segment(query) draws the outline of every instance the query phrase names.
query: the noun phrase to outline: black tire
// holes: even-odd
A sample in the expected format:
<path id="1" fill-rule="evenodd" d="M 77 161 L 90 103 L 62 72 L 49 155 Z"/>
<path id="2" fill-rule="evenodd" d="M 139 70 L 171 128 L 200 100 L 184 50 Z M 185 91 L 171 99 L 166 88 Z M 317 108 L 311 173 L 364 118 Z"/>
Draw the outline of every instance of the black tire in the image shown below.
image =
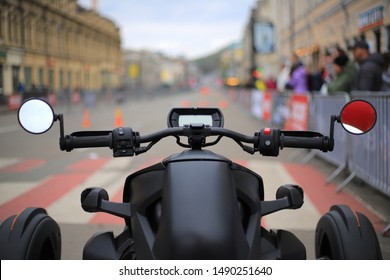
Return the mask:
<path id="1" fill-rule="evenodd" d="M 27 208 L 17 215 L 12 216 L 6 219 L 0 226 L 0 259 L 27 260 L 58 260 L 61 256 L 61 233 L 58 224 L 49 216 L 47 214 L 46 210 L 42 208 Z"/>
<path id="2" fill-rule="evenodd" d="M 356 213 L 345 205 L 336 205 L 331 207 L 330 211 L 321 217 L 317 225 L 315 237 L 315 251 L 317 259 L 348 260 L 377 260 L 382 259 L 382 256 L 377 235 L 371 223 L 366 216 L 360 213 Z"/>

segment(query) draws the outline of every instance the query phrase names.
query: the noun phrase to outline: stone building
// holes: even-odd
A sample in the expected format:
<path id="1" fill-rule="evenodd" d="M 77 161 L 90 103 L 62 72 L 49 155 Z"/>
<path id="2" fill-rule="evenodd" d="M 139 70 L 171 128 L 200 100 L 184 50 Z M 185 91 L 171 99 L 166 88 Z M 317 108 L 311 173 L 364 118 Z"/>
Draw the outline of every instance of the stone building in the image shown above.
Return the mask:
<path id="1" fill-rule="evenodd" d="M 388 0 L 257 0 L 244 31 L 243 41 L 244 51 L 243 68 L 249 77 L 251 71 L 257 67 L 264 68 L 265 75 L 277 75 L 281 58 L 289 57 L 292 53 L 297 53 L 311 70 L 315 70 L 321 62 L 322 57 L 327 52 L 331 52 L 337 45 L 346 50 L 357 40 L 364 39 L 369 43 L 372 52 L 388 52 L 390 48 L 390 5 Z M 254 35 L 255 25 L 259 23 L 271 25 L 274 30 L 274 50 L 268 53 L 256 51 Z"/>
<path id="2" fill-rule="evenodd" d="M 3 95 L 10 95 L 16 91 L 19 82 L 23 83 L 27 91 L 33 86 L 47 88 L 55 92 L 61 89 L 82 87 L 96 90 L 107 87 L 115 87 L 120 85 L 121 77 L 123 73 L 120 35 L 119 30 L 113 21 L 101 16 L 93 10 L 89 10 L 78 5 L 77 0 L 0 0 L 0 87 Z"/>
<path id="3" fill-rule="evenodd" d="M 184 58 L 167 56 L 161 53 L 144 50 L 124 50 L 123 55 L 123 61 L 125 72 L 123 79 L 123 85 L 131 91 L 129 92 L 142 92 L 146 94 L 158 93 L 160 91 L 165 89 L 178 90 L 182 90 L 188 88 L 189 72 L 189 67 L 188 63 Z"/>
<path id="4" fill-rule="evenodd" d="M 277 1 L 269 0 L 258 0 L 255 4 L 250 14 L 250 17 L 247 24 L 244 29 L 243 40 L 243 49 L 242 80 L 247 84 L 253 83 L 253 74 L 257 69 L 261 69 L 261 74 L 264 79 L 276 76 L 279 69 L 279 46 L 277 41 L 278 37 L 277 31 L 279 23 L 278 16 L 278 5 Z"/>
<path id="5" fill-rule="evenodd" d="M 362 39 L 366 40 L 369 44 L 372 52 L 384 52 L 389 51 L 390 45 L 390 8 L 389 1 L 377 0 L 316 0 L 312 1 L 300 0 L 278 0 L 280 21 L 278 33 L 280 37 L 278 42 L 280 47 L 279 53 L 288 54 L 295 52 L 305 60 L 308 64 L 315 65 L 321 60 L 321 56 L 327 51 L 331 51 L 335 46 L 339 46 L 346 50 L 357 40 Z"/>

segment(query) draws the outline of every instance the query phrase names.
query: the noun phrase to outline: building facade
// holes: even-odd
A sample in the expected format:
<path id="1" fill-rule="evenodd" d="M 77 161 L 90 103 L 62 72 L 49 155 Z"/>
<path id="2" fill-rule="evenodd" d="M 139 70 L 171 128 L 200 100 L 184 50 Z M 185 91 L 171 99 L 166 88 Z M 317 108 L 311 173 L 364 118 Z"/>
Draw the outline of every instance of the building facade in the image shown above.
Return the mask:
<path id="1" fill-rule="evenodd" d="M 313 1 L 299 0 L 278 0 L 280 16 L 280 21 L 278 33 L 280 34 L 279 46 L 281 54 L 290 54 L 294 52 L 306 60 L 306 62 L 312 65 L 318 64 L 323 54 L 328 51 L 331 51 L 336 45 L 346 50 L 357 40 L 363 39 L 369 43 L 371 52 L 388 52 L 390 45 L 390 8 L 389 1 L 377 0 L 317 0 Z"/>
<path id="2" fill-rule="evenodd" d="M 298 54 L 311 70 L 317 69 L 325 53 L 330 52 L 337 46 L 347 50 L 356 40 L 363 39 L 369 43 L 372 52 L 388 52 L 390 48 L 390 0 L 262 0 L 258 0 L 249 19 L 243 35 L 244 57 L 243 71 L 249 76 L 251 71 L 257 67 L 265 68 L 265 76 L 274 76 L 278 74 L 281 58 L 287 58 L 294 53 Z M 266 53 L 256 51 L 254 26 L 258 23 L 270 23 L 275 31 L 273 39 L 275 46 L 272 52 Z"/>
<path id="3" fill-rule="evenodd" d="M 279 67 L 279 53 L 278 34 L 279 18 L 278 2 L 271 0 L 258 0 L 252 10 L 246 26 L 245 26 L 243 38 L 243 52 L 242 79 L 247 84 L 253 84 L 253 73 L 261 73 L 262 78 L 266 79 L 276 77 Z"/>
<path id="4" fill-rule="evenodd" d="M 158 53 L 145 50 L 125 50 L 123 53 L 125 74 L 123 80 L 123 85 L 132 92 L 141 92 L 146 94 L 153 93 L 157 93 L 163 89 L 178 90 L 187 89 L 190 75 L 189 72 L 190 71 L 188 62 L 183 58 L 177 58 L 171 57 Z"/>
<path id="5" fill-rule="evenodd" d="M 120 85 L 123 72 L 120 34 L 117 26 L 110 20 L 101 16 L 94 11 L 86 9 L 77 4 L 77 0 L 0 0 L 0 87 L 2 95 L 10 95 L 16 92 L 20 82 L 24 85 L 25 90 L 30 90 L 34 86 L 48 89 L 55 92 L 65 88 L 76 88 L 101 89 L 107 87 L 115 87 Z"/>

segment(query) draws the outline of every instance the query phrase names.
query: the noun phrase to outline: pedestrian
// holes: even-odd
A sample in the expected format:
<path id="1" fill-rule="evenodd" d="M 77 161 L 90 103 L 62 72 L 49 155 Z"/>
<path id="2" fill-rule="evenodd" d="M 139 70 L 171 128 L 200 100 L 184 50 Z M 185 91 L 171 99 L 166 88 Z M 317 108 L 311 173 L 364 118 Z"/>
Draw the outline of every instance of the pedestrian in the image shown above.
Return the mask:
<path id="1" fill-rule="evenodd" d="M 282 57 L 280 61 L 280 69 L 279 73 L 277 77 L 277 88 L 278 92 L 282 93 L 285 91 L 286 87 L 287 84 L 289 80 L 289 76 L 291 71 L 290 66 L 290 64 L 287 57 Z"/>
<path id="2" fill-rule="evenodd" d="M 271 76 L 267 78 L 265 82 L 266 83 L 266 87 L 268 90 L 275 91 L 277 88 L 277 83 L 276 79 L 272 76 Z"/>
<path id="3" fill-rule="evenodd" d="M 333 59 L 333 70 L 335 74 L 335 78 L 328 83 L 328 94 L 332 95 L 338 92 L 350 92 L 356 77 L 356 68 L 354 64 L 349 60 L 348 56 L 344 54 L 340 54 L 340 55 Z"/>
<path id="4" fill-rule="evenodd" d="M 358 70 L 353 88 L 354 90 L 361 91 L 380 91 L 382 86 L 382 72 L 383 58 L 379 53 L 369 54 L 369 45 L 364 41 L 357 41 L 352 48 L 353 54 L 355 60 L 358 64 Z"/>
<path id="5" fill-rule="evenodd" d="M 37 88 L 35 84 L 32 84 L 30 91 L 28 92 L 27 93 L 25 97 L 25 99 L 35 97 L 40 97 L 38 88 Z"/>
<path id="6" fill-rule="evenodd" d="M 309 68 L 313 69 L 308 75 L 308 87 L 309 91 L 314 92 L 319 92 L 325 82 L 324 77 L 325 69 L 319 64 L 320 65 L 309 67 Z"/>
<path id="7" fill-rule="evenodd" d="M 295 93 L 300 94 L 304 94 L 308 93 L 308 77 L 307 72 L 305 67 L 296 54 L 292 54 L 294 55 L 291 58 L 291 67 L 290 78 L 287 84 L 287 89 L 291 89 Z"/>
<path id="8" fill-rule="evenodd" d="M 323 57 L 322 66 L 324 69 L 324 73 L 323 78 L 325 83 L 329 83 L 333 78 L 334 77 L 333 68 L 333 61 L 334 57 L 330 50 L 326 49 L 325 51 L 325 55 Z"/>
<path id="9" fill-rule="evenodd" d="M 390 92 L 390 53 L 388 52 L 382 54 L 384 60 L 382 78 L 382 91 L 389 92 Z"/>

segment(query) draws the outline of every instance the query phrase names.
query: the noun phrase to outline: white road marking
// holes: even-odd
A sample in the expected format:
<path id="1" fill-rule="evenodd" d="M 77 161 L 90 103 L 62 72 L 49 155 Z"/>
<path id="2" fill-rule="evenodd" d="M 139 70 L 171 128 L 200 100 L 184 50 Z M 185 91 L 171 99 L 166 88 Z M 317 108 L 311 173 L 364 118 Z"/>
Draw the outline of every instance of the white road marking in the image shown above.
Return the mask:
<path id="1" fill-rule="evenodd" d="M 35 188 L 41 182 L 1 182 L 0 185 L 0 205 L 5 203 Z"/>
<path id="2" fill-rule="evenodd" d="M 81 208 L 80 195 L 85 188 L 94 187 L 101 187 L 107 190 L 108 193 L 111 199 L 116 193 L 122 189 L 126 178 L 129 174 L 124 173 L 124 167 L 130 165 L 132 158 L 114 158 L 109 161 L 104 167 L 97 171 L 89 177 L 82 183 L 63 196 L 47 209 L 48 213 L 57 221 L 63 223 L 87 223 L 92 219 L 95 214 L 87 213 Z"/>
<path id="3" fill-rule="evenodd" d="M 21 161 L 22 160 L 20 160 L 16 158 L 0 158 L 0 169 L 10 166 L 17 163 Z"/>
<path id="4" fill-rule="evenodd" d="M 321 216 L 319 212 L 311 201 L 307 195 L 304 199 L 304 204 L 300 209 L 294 210 L 283 210 L 269 215 L 264 218 L 267 228 L 274 229 L 288 229 L 311 230 L 315 229 L 317 223 Z M 297 184 L 291 176 L 290 176 L 281 163 L 275 161 L 255 160 L 248 162 L 248 167 L 255 172 L 262 176 L 264 185 L 265 199 L 268 200 L 274 200 L 278 187 L 287 184 Z"/>

